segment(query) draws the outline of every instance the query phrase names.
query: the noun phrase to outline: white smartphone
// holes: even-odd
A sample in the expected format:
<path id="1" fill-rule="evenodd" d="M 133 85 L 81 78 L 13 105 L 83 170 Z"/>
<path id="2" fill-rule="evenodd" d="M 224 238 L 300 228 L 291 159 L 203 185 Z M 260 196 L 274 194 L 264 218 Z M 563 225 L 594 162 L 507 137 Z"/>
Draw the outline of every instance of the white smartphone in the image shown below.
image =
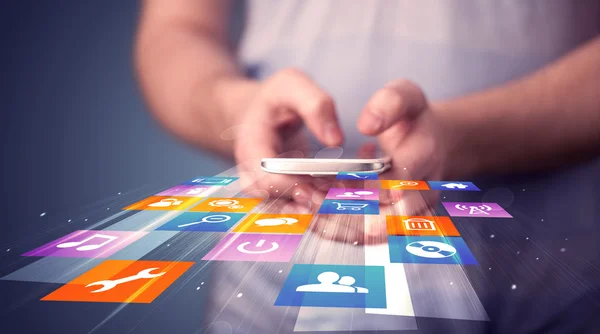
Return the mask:
<path id="1" fill-rule="evenodd" d="M 365 172 L 382 173 L 391 167 L 391 159 L 387 157 L 372 159 L 330 159 L 308 158 L 263 158 L 261 162 L 261 166 L 264 171 L 271 173 L 282 174 L 305 175 L 335 175 L 341 172 Z"/>

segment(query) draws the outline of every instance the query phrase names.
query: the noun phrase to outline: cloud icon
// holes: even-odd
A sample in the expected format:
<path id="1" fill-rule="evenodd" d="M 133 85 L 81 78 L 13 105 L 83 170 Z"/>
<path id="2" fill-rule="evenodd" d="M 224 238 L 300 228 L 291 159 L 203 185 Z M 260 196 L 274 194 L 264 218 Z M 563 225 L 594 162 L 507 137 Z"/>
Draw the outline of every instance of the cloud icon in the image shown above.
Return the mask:
<path id="1" fill-rule="evenodd" d="M 263 226 L 271 226 L 288 225 L 292 225 L 298 222 L 298 219 L 292 218 L 285 218 L 281 217 L 283 218 L 268 218 L 260 219 L 255 222 L 256 225 Z"/>

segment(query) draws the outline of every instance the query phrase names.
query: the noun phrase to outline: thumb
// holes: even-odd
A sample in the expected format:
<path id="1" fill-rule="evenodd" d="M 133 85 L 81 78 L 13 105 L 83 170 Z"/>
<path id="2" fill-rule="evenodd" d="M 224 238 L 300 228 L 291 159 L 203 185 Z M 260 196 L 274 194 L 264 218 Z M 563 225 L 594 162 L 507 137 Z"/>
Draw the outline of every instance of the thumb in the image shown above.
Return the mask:
<path id="1" fill-rule="evenodd" d="M 362 134 L 373 136 L 378 135 L 388 129 L 396 123 L 400 121 L 409 121 L 419 116 L 427 108 L 427 101 L 423 92 L 420 87 L 408 80 L 397 80 L 389 83 L 373 95 L 361 112 L 357 123 L 357 127 Z"/>

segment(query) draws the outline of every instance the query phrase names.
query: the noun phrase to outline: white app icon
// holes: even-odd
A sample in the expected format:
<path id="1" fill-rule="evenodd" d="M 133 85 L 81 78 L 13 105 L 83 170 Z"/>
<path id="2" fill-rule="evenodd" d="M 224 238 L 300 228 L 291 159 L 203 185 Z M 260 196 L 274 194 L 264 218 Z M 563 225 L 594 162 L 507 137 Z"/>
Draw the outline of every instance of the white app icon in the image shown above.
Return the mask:
<path id="1" fill-rule="evenodd" d="M 243 208 L 243 205 L 239 205 L 239 201 L 231 199 L 220 199 L 218 200 L 214 200 L 208 203 L 209 206 L 218 207 L 226 207 L 232 209 L 236 209 Z"/>
<path id="2" fill-rule="evenodd" d="M 419 185 L 419 183 L 414 181 L 402 181 L 397 184 L 398 185 L 393 186 L 393 188 L 397 187 L 408 186 L 410 187 Z"/>
<path id="3" fill-rule="evenodd" d="M 339 273 L 328 271 L 322 273 L 317 276 L 319 283 L 302 285 L 297 287 L 295 291 L 302 292 L 316 292 L 339 293 L 361 293 L 365 294 L 369 292 L 368 288 L 353 286 L 355 279 L 351 276 L 344 276 L 340 278 Z"/>
<path id="4" fill-rule="evenodd" d="M 271 247 L 266 249 L 258 250 L 249 250 L 245 248 L 250 245 L 250 241 L 248 241 L 238 245 L 237 250 L 240 252 L 248 254 L 263 254 L 271 252 L 276 250 L 279 248 L 279 244 L 276 242 L 271 242 Z M 262 248 L 266 241 L 266 240 L 262 239 L 257 242 L 257 243 L 254 247 L 258 248 Z"/>
<path id="5" fill-rule="evenodd" d="M 341 198 L 359 198 L 362 196 L 373 195 L 373 192 L 369 191 L 355 191 L 353 192 L 345 192 L 342 194 L 336 195 L 336 197 Z"/>
<path id="6" fill-rule="evenodd" d="M 232 218 L 231 217 L 227 215 L 211 215 L 209 216 L 203 217 L 200 221 L 179 225 L 177 226 L 180 227 L 184 227 L 191 226 L 203 223 L 210 223 L 208 224 L 215 223 L 220 223 L 228 221 Z"/>
<path id="7" fill-rule="evenodd" d="M 447 184 L 442 184 L 442 187 L 444 187 L 448 189 L 465 189 L 469 186 L 461 183 L 445 183 Z"/>
<path id="8" fill-rule="evenodd" d="M 255 221 L 255 224 L 261 226 L 273 226 L 288 225 L 292 225 L 298 222 L 298 220 L 294 218 L 284 217 L 280 217 L 282 218 L 268 218 L 260 219 Z"/>
<path id="9" fill-rule="evenodd" d="M 368 203 L 364 204 L 360 203 L 354 203 L 336 202 L 331 202 L 337 204 L 336 210 L 343 211 L 348 210 L 355 211 L 359 211 L 363 209 L 368 206 Z"/>
<path id="10" fill-rule="evenodd" d="M 436 229 L 434 221 L 429 220 L 422 218 L 409 218 L 411 219 L 404 220 L 406 230 L 426 230 L 435 231 Z"/>
<path id="11" fill-rule="evenodd" d="M 456 254 L 456 249 L 452 246 L 445 243 L 433 241 L 418 241 L 410 243 L 406 246 L 406 250 L 412 254 L 420 257 L 431 258 L 444 258 L 449 257 Z"/>
<path id="12" fill-rule="evenodd" d="M 179 205 L 183 203 L 183 201 L 175 198 L 165 198 L 167 199 L 162 199 L 158 202 L 153 203 L 148 205 L 150 207 L 167 207 Z"/>
<path id="13" fill-rule="evenodd" d="M 473 206 L 468 206 L 461 204 L 456 204 L 455 207 L 457 209 L 463 211 L 469 210 L 469 214 L 472 215 L 482 214 L 489 215 L 488 211 L 489 212 L 493 210 L 492 209 L 491 207 L 487 205 Z"/>

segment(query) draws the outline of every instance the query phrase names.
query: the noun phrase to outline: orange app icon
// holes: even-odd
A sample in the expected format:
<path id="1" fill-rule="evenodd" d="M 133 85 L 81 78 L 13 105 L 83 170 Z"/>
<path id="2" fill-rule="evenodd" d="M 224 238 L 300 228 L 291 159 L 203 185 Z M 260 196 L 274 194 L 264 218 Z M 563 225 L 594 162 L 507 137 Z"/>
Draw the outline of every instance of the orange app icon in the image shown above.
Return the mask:
<path id="1" fill-rule="evenodd" d="M 426 181 L 404 180 L 382 180 L 382 188 L 386 189 L 395 190 L 428 190 L 430 189 Z"/>
<path id="2" fill-rule="evenodd" d="M 167 196 L 152 196 L 133 204 L 123 209 L 126 210 L 183 210 L 197 202 L 200 198 L 189 197 Z"/>
<path id="3" fill-rule="evenodd" d="M 144 261 L 119 260 L 107 260 L 41 299 L 47 301 L 70 301 L 95 302 L 142 303 L 150 303 L 187 270 L 192 266 L 193 262 Z"/>
<path id="4" fill-rule="evenodd" d="M 240 224 L 232 232 L 251 233 L 269 233 L 292 234 L 303 234 L 308 227 L 314 215 L 306 214 L 251 214 Z"/>
<path id="5" fill-rule="evenodd" d="M 209 198 L 193 208 L 189 211 L 204 212 L 248 212 L 251 210 L 263 200 L 260 198 Z"/>
<path id="6" fill-rule="evenodd" d="M 387 216 L 386 220 L 388 233 L 390 235 L 421 236 L 460 236 L 460 234 L 455 227 L 449 217 L 433 216 Z"/>

